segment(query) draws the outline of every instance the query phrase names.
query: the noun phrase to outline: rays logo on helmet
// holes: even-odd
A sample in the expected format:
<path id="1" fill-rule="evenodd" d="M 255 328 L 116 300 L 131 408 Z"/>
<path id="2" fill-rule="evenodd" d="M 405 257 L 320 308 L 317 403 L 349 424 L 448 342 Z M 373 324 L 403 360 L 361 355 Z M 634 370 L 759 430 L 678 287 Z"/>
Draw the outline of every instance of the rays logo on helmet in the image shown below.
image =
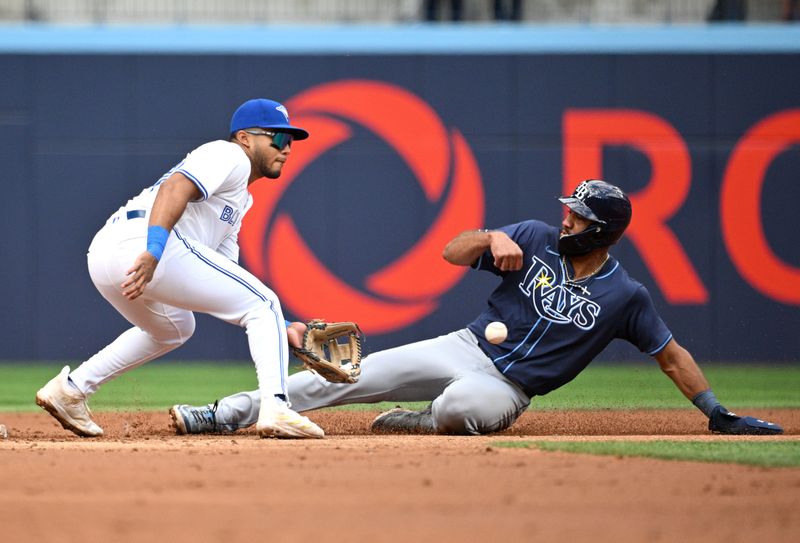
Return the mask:
<path id="1" fill-rule="evenodd" d="M 579 184 L 576 188 L 574 192 L 574 197 L 575 197 L 583 201 L 588 194 L 589 190 L 588 179 Z"/>

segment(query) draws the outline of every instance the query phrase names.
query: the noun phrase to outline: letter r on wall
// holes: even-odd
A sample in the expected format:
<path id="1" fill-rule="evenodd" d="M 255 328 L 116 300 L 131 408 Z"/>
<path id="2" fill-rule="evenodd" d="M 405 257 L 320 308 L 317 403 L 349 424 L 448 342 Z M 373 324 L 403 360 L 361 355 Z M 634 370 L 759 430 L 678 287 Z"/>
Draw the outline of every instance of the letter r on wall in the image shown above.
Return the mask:
<path id="1" fill-rule="evenodd" d="M 584 179 L 603 178 L 602 150 L 604 145 L 627 145 L 637 148 L 646 155 L 652 165 L 652 177 L 645 188 L 630 196 L 633 207 L 633 218 L 626 234 L 636 247 L 667 301 L 673 304 L 705 304 L 708 300 L 708 293 L 679 240 L 666 223 L 680 208 L 688 195 L 691 183 L 691 166 L 688 150 L 679 133 L 668 123 L 658 116 L 637 110 L 619 109 L 570 109 L 565 112 L 563 120 L 564 146 L 564 190 L 567 195 Z"/>

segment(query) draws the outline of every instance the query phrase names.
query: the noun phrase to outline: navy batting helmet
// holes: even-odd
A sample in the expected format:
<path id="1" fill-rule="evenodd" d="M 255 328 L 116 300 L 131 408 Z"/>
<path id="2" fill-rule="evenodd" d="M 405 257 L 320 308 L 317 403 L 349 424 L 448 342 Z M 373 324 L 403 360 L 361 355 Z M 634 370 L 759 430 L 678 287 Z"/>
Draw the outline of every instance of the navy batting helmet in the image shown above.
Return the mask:
<path id="1" fill-rule="evenodd" d="M 558 249 L 561 254 L 569 256 L 576 256 L 585 254 L 597 248 L 613 245 L 618 241 L 629 224 L 632 216 L 632 210 L 630 202 L 626 194 L 619 188 L 602 180 L 585 180 L 578 185 L 571 196 L 558 198 L 560 201 L 574 212 L 593 222 L 585 230 L 579 233 L 560 237 L 558 244 Z"/>

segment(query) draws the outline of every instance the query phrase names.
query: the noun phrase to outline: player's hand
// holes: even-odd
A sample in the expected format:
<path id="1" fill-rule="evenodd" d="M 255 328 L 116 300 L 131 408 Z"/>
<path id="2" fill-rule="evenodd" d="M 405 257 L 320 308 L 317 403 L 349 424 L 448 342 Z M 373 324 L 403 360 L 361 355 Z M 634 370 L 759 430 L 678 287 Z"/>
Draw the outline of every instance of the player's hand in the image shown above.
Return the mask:
<path id="1" fill-rule="evenodd" d="M 307 328 L 306 324 L 302 322 L 292 322 L 287 328 L 288 342 L 290 347 L 301 348 L 302 346 L 302 340 L 304 335 Z"/>
<path id="2" fill-rule="evenodd" d="M 133 265 L 126 273 L 128 277 L 125 282 L 121 284 L 123 294 L 127 299 L 131 301 L 139 297 L 144 291 L 147 284 L 152 280 L 158 261 L 150 252 L 146 251 L 138 256 Z"/>
<path id="3" fill-rule="evenodd" d="M 775 435 L 784 433 L 783 428 L 778 424 L 747 416 L 740 416 L 730 412 L 722 406 L 718 404 L 714 409 L 709 420 L 709 430 L 715 433 L 737 435 Z"/>
<path id="4" fill-rule="evenodd" d="M 521 269 L 523 262 L 523 253 L 518 244 L 511 239 L 508 235 L 501 231 L 490 231 L 491 241 L 489 249 L 494 257 L 494 265 L 502 272 L 515 271 Z"/>

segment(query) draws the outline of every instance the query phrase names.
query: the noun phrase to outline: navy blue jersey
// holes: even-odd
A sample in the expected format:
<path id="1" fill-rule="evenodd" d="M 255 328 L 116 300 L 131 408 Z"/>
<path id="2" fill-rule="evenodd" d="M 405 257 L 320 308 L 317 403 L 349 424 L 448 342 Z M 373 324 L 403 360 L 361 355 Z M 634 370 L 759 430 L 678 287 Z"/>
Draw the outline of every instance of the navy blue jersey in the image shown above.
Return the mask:
<path id="1" fill-rule="evenodd" d="M 517 384 L 530 396 L 546 394 L 572 380 L 615 338 L 627 340 L 647 354 L 654 355 L 665 347 L 673 336 L 658 314 L 645 287 L 630 277 L 617 260 L 610 257 L 597 274 L 575 284 L 566 284 L 567 271 L 572 277 L 573 269 L 556 251 L 559 229 L 539 221 L 531 220 L 499 228 L 521 247 L 523 254 L 523 268 L 514 272 L 501 272 L 494 266 L 492 253 L 488 250 L 473 264 L 474 268 L 490 271 L 502 277 L 502 282 L 488 299 L 488 308 L 467 327 L 477 336 L 480 346 L 507 378 Z M 491 344 L 484 337 L 485 326 L 494 320 L 506 323 L 509 335 L 502 344 Z"/>

